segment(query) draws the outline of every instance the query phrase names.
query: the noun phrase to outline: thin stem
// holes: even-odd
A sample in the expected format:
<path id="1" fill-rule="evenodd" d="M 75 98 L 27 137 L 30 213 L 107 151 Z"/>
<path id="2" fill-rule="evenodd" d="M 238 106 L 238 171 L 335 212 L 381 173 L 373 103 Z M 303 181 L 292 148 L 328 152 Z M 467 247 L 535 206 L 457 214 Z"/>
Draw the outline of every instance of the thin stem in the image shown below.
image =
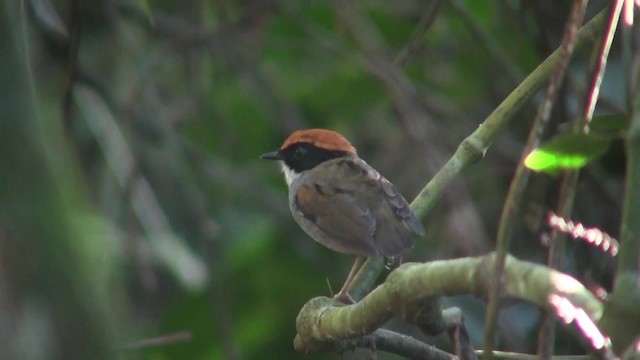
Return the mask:
<path id="1" fill-rule="evenodd" d="M 576 132 L 588 133 L 588 126 L 592 119 L 594 110 L 598 99 L 599 90 L 605 70 L 609 51 L 616 29 L 623 1 L 617 0 L 613 7 L 600 45 L 597 49 L 597 59 L 590 76 L 589 89 L 584 104 L 582 116 L 578 119 Z M 572 213 L 578 179 L 579 171 L 564 171 L 556 213 L 563 218 L 570 218 Z M 541 359 L 551 359 L 555 334 L 555 317 L 552 313 L 545 311 L 541 315 L 538 339 L 538 354 Z M 547 265 L 552 268 L 560 269 L 564 255 L 566 240 L 566 236 L 552 230 Z"/>
<path id="2" fill-rule="evenodd" d="M 613 292 L 609 300 L 606 304 L 606 314 L 599 324 L 601 329 L 612 338 L 615 352 L 621 353 L 637 340 L 637 335 L 640 331 L 640 311 L 637 306 L 640 295 L 640 287 L 638 283 L 638 275 L 640 269 L 640 205 L 640 161 L 640 27 L 637 22 L 634 26 L 631 42 L 631 58 L 629 73 L 629 98 L 631 102 L 630 125 L 625 141 L 627 158 L 623 210 L 620 233 L 620 247 Z"/>
<path id="3" fill-rule="evenodd" d="M 412 337 L 408 336 L 384 329 L 378 329 L 373 333 L 362 338 L 359 345 L 361 347 L 370 348 L 395 354 L 410 359 L 446 360 L 451 360 L 454 356 L 435 347 L 422 342 Z"/>
<path id="4" fill-rule="evenodd" d="M 640 269 L 640 223 L 640 206 L 640 190 L 638 186 L 640 182 L 640 46 L 634 42 L 632 68 L 630 72 L 635 76 L 629 79 L 630 83 L 629 88 L 632 92 L 628 95 L 633 100 L 632 107 L 631 122 L 626 141 L 627 159 L 627 170 L 622 222 L 620 236 L 620 250 L 618 260 L 617 275 L 626 272 L 633 272 L 637 273 Z M 638 41 L 639 31 L 635 29 L 634 40 Z M 617 285 L 615 291 L 618 291 Z"/>
<path id="5" fill-rule="evenodd" d="M 540 318 L 540 323 L 538 337 L 537 351 L 539 358 L 548 360 L 552 358 L 555 339 L 555 315 L 548 311 L 542 310 Z M 566 171 L 563 175 L 556 212 L 563 218 L 568 218 L 572 214 L 579 171 Z M 550 268 L 560 270 L 565 251 L 566 240 L 566 236 L 556 231 L 552 231 L 550 237 L 549 249 L 547 263 Z"/>
<path id="6" fill-rule="evenodd" d="M 445 0 L 436 0 L 430 2 L 428 7 L 421 17 L 418 25 L 407 43 L 397 56 L 394 62 L 396 66 L 403 67 L 407 62 L 411 55 L 412 55 L 420 48 L 423 43 L 423 38 L 435 19 L 441 8 Z"/>
<path id="7" fill-rule="evenodd" d="M 484 352 L 483 359 L 487 360 L 491 359 L 500 305 L 500 292 L 502 285 L 502 279 L 506 256 L 511 241 L 512 229 L 517 213 L 517 207 L 528 183 L 529 173 L 525 166 L 523 161 L 520 161 L 509 189 L 502 212 L 499 225 L 496 244 L 496 251 L 497 257 L 494 270 L 494 283 L 490 293 L 486 319 L 484 341 Z M 587 1 L 583 0 L 575 0 L 572 7 L 562 41 L 561 54 L 546 89 L 546 96 L 539 108 L 522 155 L 522 159 L 539 145 L 544 131 L 549 121 L 550 115 L 564 77 L 565 72 L 570 60 L 577 41 L 578 26 L 582 23 Z"/>
<path id="8" fill-rule="evenodd" d="M 583 115 L 583 132 L 588 132 L 588 126 L 592 118 L 598 100 L 599 90 L 606 67 L 607 60 L 611 44 L 616 30 L 624 0 L 616 0 L 612 8 L 609 20 L 606 28 L 598 55 L 597 62 L 595 68 L 594 75 L 591 79 L 589 87 L 589 93 Z"/>

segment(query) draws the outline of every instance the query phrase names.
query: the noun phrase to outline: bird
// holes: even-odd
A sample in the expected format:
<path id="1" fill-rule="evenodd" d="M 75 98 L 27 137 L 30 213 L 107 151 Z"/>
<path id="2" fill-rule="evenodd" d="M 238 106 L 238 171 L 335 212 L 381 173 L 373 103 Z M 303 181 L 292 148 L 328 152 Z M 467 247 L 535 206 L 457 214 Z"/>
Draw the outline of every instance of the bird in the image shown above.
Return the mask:
<path id="1" fill-rule="evenodd" d="M 260 159 L 279 161 L 288 187 L 290 210 L 295 221 L 313 240 L 338 253 L 356 255 L 356 259 L 341 290 L 335 295 L 336 299 L 353 302 L 347 291 L 354 277 L 366 258 L 382 256 L 392 258 L 413 247 L 415 241 L 412 234 L 423 236 L 425 231 L 423 225 L 416 217 L 408 203 L 396 187 L 365 161 L 359 157 L 355 148 L 346 138 L 337 132 L 325 129 L 304 129 L 291 133 L 278 150 L 262 154 Z"/>

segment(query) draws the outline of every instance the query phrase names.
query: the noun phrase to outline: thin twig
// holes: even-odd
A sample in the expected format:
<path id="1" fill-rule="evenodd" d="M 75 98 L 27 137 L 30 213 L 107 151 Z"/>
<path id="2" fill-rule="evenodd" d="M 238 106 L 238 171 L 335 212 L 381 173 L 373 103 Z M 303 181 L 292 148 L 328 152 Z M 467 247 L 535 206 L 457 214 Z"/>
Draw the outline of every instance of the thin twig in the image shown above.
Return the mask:
<path id="1" fill-rule="evenodd" d="M 598 97 L 600 85 L 605 71 L 608 54 L 615 32 L 619 17 L 622 4 L 622 0 L 618 0 L 611 10 L 611 15 L 604 31 L 603 38 L 600 46 L 597 50 L 597 56 L 589 83 L 589 89 L 584 104 L 582 115 L 577 122 L 577 132 L 587 133 L 589 125 L 592 119 Z M 562 179 L 558 203 L 556 211 L 561 219 L 571 217 L 579 174 L 579 170 L 564 171 Z M 545 311 L 541 314 L 538 338 L 538 353 L 541 359 L 551 359 L 555 335 L 555 315 Z M 552 230 L 547 264 L 552 268 L 559 270 L 564 254 L 566 239 L 562 232 Z M 612 248 L 617 252 L 617 246 Z M 604 244 L 609 247 L 610 242 Z"/>
<path id="2" fill-rule="evenodd" d="M 546 310 L 542 310 L 540 315 L 537 338 L 537 351 L 538 355 L 541 360 L 548 360 L 552 358 L 555 341 L 556 327 L 556 316 L 553 312 Z M 579 172 L 577 171 L 564 171 L 561 181 L 557 204 L 555 210 L 562 218 L 569 218 L 572 214 Z M 562 260 L 564 256 L 566 243 L 566 238 L 563 233 L 555 230 L 550 232 L 549 241 L 549 248 L 547 258 L 547 265 L 551 268 L 560 270 L 562 265 Z M 580 127 L 582 122 L 579 118 L 575 122 Z"/>
<path id="3" fill-rule="evenodd" d="M 607 60 L 611 44 L 616 30 L 624 0 L 616 0 L 612 8 L 609 20 L 603 36 L 603 41 L 599 50 L 597 61 L 589 87 L 589 93 L 583 115 L 582 131 L 587 133 L 589 124 L 591 122 L 598 98 L 599 91 L 606 67 Z"/>
<path id="4" fill-rule="evenodd" d="M 362 338 L 357 344 L 359 347 L 372 348 L 401 356 L 409 359 L 448 360 L 455 360 L 455 356 L 439 349 L 433 346 L 427 344 L 412 337 L 385 329 L 379 329 L 372 333 Z"/>
<path id="5" fill-rule="evenodd" d="M 617 274 L 619 275 L 625 272 L 637 273 L 640 266 L 640 225 L 639 219 L 640 215 L 640 190 L 638 186 L 640 182 L 640 43 L 640 31 L 636 23 L 632 49 L 632 56 L 634 60 L 630 63 L 631 68 L 629 72 L 633 77 L 629 78 L 629 84 L 631 104 L 631 121 L 626 140 L 627 160 L 627 169 L 623 210 L 623 216 L 620 234 L 620 252 L 618 258 Z M 614 294 L 622 290 L 616 285 L 614 289 Z"/>
<path id="6" fill-rule="evenodd" d="M 630 42 L 631 60 L 628 64 L 627 73 L 627 84 L 630 125 L 626 133 L 625 143 L 627 156 L 622 215 L 620 230 L 620 248 L 617 263 L 613 292 L 605 305 L 606 312 L 598 325 L 612 339 L 616 351 L 621 353 L 625 350 L 635 341 L 640 330 L 640 317 L 637 305 L 637 300 L 640 289 L 638 282 L 638 273 L 640 266 L 640 224 L 638 220 L 640 216 L 640 186 L 640 121 L 640 45 L 640 27 L 637 21 L 633 29 L 633 37 L 623 39 Z"/>
<path id="7" fill-rule="evenodd" d="M 411 56 L 422 46 L 425 34 L 432 24 L 444 3 L 444 0 L 435 0 L 430 2 L 428 7 L 425 11 L 420 19 L 419 23 L 409 40 L 405 46 L 394 60 L 394 64 L 399 67 L 403 67 Z"/>
<path id="8" fill-rule="evenodd" d="M 538 340 L 537 349 L 538 356 L 542 360 L 548 360 L 552 358 L 555 341 L 555 326 L 556 322 L 554 314 L 546 310 L 542 310 L 540 315 L 537 339 Z M 564 217 L 569 217 L 573 210 L 576 188 L 578 177 L 578 171 L 565 171 L 562 178 L 556 211 Z M 565 251 L 566 240 L 564 235 L 557 231 L 552 231 L 550 235 L 550 241 L 548 254 L 547 265 L 551 268 L 560 270 Z"/>
<path id="9" fill-rule="evenodd" d="M 504 266 L 506 257 L 511 241 L 512 229 L 517 213 L 517 207 L 524 192 L 530 174 L 524 165 L 522 160 L 518 165 L 508 192 L 500 219 L 496 243 L 497 260 L 495 264 L 494 275 L 495 282 L 490 293 L 485 326 L 483 360 L 490 360 L 493 347 L 500 304 L 500 293 Z M 546 89 L 546 96 L 540 106 L 522 154 L 522 159 L 539 145 L 544 131 L 549 121 L 551 111 L 560 89 L 566 69 L 572 56 L 577 39 L 578 27 L 582 22 L 586 6 L 587 0 L 575 0 L 572 7 L 562 41 L 561 54 Z"/>

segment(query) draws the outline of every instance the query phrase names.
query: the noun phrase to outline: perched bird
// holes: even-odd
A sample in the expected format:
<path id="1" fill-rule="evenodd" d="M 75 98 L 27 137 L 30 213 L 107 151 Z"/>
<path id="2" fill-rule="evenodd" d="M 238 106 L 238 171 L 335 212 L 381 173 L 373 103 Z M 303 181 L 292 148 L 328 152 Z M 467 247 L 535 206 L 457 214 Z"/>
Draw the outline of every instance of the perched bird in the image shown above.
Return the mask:
<path id="1" fill-rule="evenodd" d="M 323 129 L 309 129 L 294 132 L 284 142 L 279 150 L 261 155 L 261 159 L 280 160 L 289 191 L 289 204 L 294 219 L 309 236 L 321 244 L 337 252 L 356 255 L 356 260 L 342 288 L 335 298 L 350 299 L 347 291 L 351 281 L 366 257 L 384 256 L 392 257 L 413 246 L 414 242 L 411 232 L 422 236 L 425 230 L 398 189 L 357 155 L 355 148 L 340 133 Z"/>

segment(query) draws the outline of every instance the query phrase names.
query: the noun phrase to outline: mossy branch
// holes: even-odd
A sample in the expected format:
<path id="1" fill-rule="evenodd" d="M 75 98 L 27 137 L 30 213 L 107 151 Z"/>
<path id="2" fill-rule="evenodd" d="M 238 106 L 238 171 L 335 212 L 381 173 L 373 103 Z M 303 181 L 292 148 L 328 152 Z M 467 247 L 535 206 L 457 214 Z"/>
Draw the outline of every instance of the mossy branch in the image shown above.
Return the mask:
<path id="1" fill-rule="evenodd" d="M 408 263 L 401 266 L 391 273 L 383 284 L 375 289 L 358 303 L 351 305 L 344 305 L 330 298 L 318 297 L 311 300 L 303 307 L 297 318 L 297 335 L 294 343 L 296 350 L 307 353 L 329 349 L 336 350 L 335 343 L 364 336 L 371 333 L 383 325 L 393 316 L 398 316 L 414 324 L 425 311 L 435 315 L 430 324 L 435 332 L 446 328 L 446 320 L 440 307 L 440 297 L 472 293 L 482 298 L 486 297 L 493 281 L 492 271 L 495 260 L 495 253 L 486 256 L 437 261 L 426 263 Z M 514 298 L 524 300 L 549 309 L 548 300 L 550 295 L 557 295 L 570 301 L 574 306 L 579 307 L 594 321 L 598 321 L 602 315 L 602 304 L 577 280 L 566 274 L 550 269 L 545 266 L 520 260 L 508 255 L 505 267 L 503 298 Z M 425 323 L 418 324 L 425 331 Z"/>

